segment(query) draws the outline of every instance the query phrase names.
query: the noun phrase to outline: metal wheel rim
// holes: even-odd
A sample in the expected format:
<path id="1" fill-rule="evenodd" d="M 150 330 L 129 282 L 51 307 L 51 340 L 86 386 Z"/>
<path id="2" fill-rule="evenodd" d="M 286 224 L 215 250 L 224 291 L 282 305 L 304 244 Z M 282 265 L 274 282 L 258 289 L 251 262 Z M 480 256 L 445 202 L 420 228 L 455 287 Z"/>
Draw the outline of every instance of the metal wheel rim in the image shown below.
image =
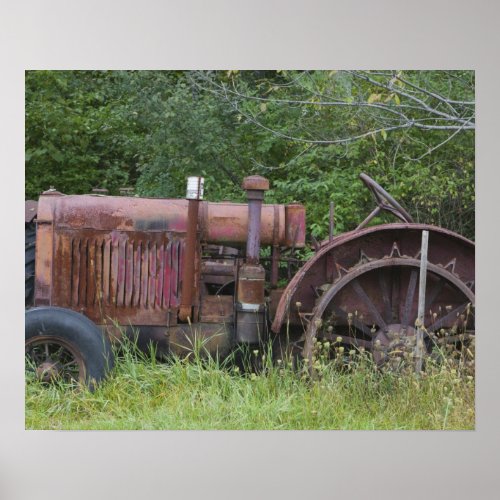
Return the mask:
<path id="1" fill-rule="evenodd" d="M 34 365 L 37 378 L 43 382 L 49 382 L 57 380 L 63 380 L 69 382 L 74 382 L 85 383 L 86 377 L 86 371 L 83 358 L 76 348 L 65 340 L 58 337 L 44 335 L 46 336 L 37 336 L 30 339 L 25 343 L 25 354 L 27 366 L 27 370 L 33 369 L 28 367 L 30 364 Z M 46 370 L 44 367 L 45 362 Z"/>
<path id="2" fill-rule="evenodd" d="M 370 262 L 366 262 L 349 271 L 335 282 L 332 285 L 322 297 L 317 305 L 311 318 L 306 332 L 303 353 L 305 359 L 311 360 L 314 346 L 314 341 L 322 324 L 323 317 L 325 312 L 337 295 L 355 280 L 369 272 L 381 269 L 397 267 L 409 269 L 418 270 L 420 265 L 420 261 L 414 258 L 400 257 L 397 258 L 389 257 Z M 428 266 L 428 274 L 433 274 L 439 277 L 439 279 L 456 289 L 473 306 L 475 298 L 472 290 L 455 275 L 451 273 L 441 266 L 429 263 Z M 372 341 L 368 341 L 364 339 L 357 339 L 356 343 L 348 341 L 344 343 L 364 348 L 373 352 L 374 345 Z M 448 316 L 452 316 L 456 311 L 457 308 L 448 313 L 444 318 L 440 318 L 435 324 L 444 324 L 447 320 L 442 320 Z M 428 326 L 430 330 L 437 330 L 432 324 Z M 458 307 L 465 308 L 467 304 L 465 302 Z M 346 337 L 342 340 L 352 340 L 352 338 Z M 358 324 L 354 326 L 358 329 Z M 407 326 L 413 326 L 408 323 Z"/>

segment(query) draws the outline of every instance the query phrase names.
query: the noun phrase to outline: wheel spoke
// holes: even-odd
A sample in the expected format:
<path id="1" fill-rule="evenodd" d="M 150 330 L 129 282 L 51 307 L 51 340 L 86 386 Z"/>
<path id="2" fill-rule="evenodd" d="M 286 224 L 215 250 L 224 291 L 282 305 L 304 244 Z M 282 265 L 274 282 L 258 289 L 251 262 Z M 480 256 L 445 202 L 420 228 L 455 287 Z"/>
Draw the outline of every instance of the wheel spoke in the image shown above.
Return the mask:
<path id="1" fill-rule="evenodd" d="M 63 346 L 58 346 L 58 348 L 53 352 L 52 357 L 53 359 L 57 359 L 63 356 L 65 352 L 65 350 Z"/>
<path id="2" fill-rule="evenodd" d="M 373 334 L 369 328 L 358 318 L 354 314 L 349 320 L 348 313 L 339 307 L 334 306 L 333 311 L 335 315 L 341 318 L 346 322 L 342 324 L 348 326 L 350 321 L 353 326 L 362 331 L 364 335 L 372 338 Z"/>
<path id="3" fill-rule="evenodd" d="M 362 301 L 368 308 L 374 319 L 378 327 L 385 330 L 387 326 L 386 322 L 384 321 L 376 307 L 366 293 L 357 279 L 354 279 L 351 284 L 355 291 L 358 296 Z"/>
<path id="4" fill-rule="evenodd" d="M 43 349 L 39 349 L 41 350 L 37 350 L 38 356 L 37 355 L 37 360 L 39 360 L 39 363 L 44 363 L 42 362 L 46 361 L 46 357 L 44 352 Z"/>
<path id="5" fill-rule="evenodd" d="M 461 334 L 452 335 L 441 337 L 437 339 L 437 343 L 442 345 L 445 344 L 455 344 L 459 342 L 462 342 L 473 339 L 475 336 L 475 330 L 471 330 Z"/>
<path id="6" fill-rule="evenodd" d="M 393 322 L 399 318 L 400 314 L 399 309 L 400 299 L 401 277 L 401 271 L 399 267 L 392 267 L 391 270 L 391 279 L 392 283 L 391 296 L 391 322 Z"/>
<path id="7" fill-rule="evenodd" d="M 380 269 L 378 273 L 379 283 L 382 294 L 382 298 L 384 305 L 384 310 L 385 320 L 390 323 L 392 315 L 391 306 L 391 301 L 389 289 L 384 269 Z"/>
<path id="8" fill-rule="evenodd" d="M 37 349 L 35 345 L 33 348 L 32 346 L 26 354 L 32 359 L 35 364 L 42 362 L 43 357 L 41 357 L 38 349 Z"/>
<path id="9" fill-rule="evenodd" d="M 356 347 L 363 347 L 367 349 L 371 349 L 372 347 L 372 341 L 368 340 L 360 339 L 355 337 L 342 335 L 343 334 L 338 334 L 340 335 L 331 335 L 327 337 L 326 336 L 327 340 L 331 340 L 335 341 L 337 337 L 341 337 L 342 339 L 341 343 L 350 344 Z"/>
<path id="10" fill-rule="evenodd" d="M 466 309 L 468 303 L 464 303 L 452 310 L 447 314 L 439 319 L 427 328 L 434 331 L 441 329 L 440 328 L 444 325 L 450 321 L 455 318 L 462 312 Z"/>
<path id="11" fill-rule="evenodd" d="M 433 289 L 428 292 L 427 297 L 425 305 L 425 311 L 427 312 L 439 295 L 443 288 L 445 283 L 444 282 L 440 277 L 438 281 L 434 286 Z"/>
<path id="12" fill-rule="evenodd" d="M 416 288 L 417 280 L 418 276 L 418 272 L 416 269 L 412 269 L 410 276 L 405 302 L 401 323 L 403 328 L 405 328 L 408 326 L 409 320 L 410 315 L 413 304 L 414 296 Z"/>
<path id="13" fill-rule="evenodd" d="M 64 369 L 73 366 L 77 368 L 79 368 L 78 363 L 74 359 L 62 365 L 63 370 Z"/>

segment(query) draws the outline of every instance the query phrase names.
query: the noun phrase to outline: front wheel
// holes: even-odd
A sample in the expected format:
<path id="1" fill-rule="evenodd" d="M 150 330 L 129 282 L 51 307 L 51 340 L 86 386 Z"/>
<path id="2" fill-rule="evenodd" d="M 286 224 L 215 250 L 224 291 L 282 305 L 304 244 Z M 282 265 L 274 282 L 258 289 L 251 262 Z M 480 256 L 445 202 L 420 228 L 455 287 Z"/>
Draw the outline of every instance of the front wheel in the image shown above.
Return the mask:
<path id="1" fill-rule="evenodd" d="M 70 383 L 75 382 L 86 385 L 92 390 L 100 381 L 104 379 L 108 371 L 112 369 L 114 362 L 109 340 L 92 321 L 83 315 L 67 309 L 55 307 L 41 307 L 28 310 L 25 315 L 25 346 L 26 370 L 35 374 L 36 378 L 44 382 L 51 382 L 59 380 Z"/>

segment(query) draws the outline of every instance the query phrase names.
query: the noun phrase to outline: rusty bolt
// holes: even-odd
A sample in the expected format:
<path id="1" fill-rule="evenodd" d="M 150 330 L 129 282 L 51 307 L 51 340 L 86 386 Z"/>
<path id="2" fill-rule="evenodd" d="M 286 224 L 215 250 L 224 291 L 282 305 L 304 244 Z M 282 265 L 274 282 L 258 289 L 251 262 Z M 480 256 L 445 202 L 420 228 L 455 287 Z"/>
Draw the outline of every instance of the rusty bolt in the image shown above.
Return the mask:
<path id="1" fill-rule="evenodd" d="M 265 191 L 269 190 L 269 183 L 268 179 L 257 175 L 245 177 L 242 184 L 242 188 L 245 190 L 252 190 Z"/>

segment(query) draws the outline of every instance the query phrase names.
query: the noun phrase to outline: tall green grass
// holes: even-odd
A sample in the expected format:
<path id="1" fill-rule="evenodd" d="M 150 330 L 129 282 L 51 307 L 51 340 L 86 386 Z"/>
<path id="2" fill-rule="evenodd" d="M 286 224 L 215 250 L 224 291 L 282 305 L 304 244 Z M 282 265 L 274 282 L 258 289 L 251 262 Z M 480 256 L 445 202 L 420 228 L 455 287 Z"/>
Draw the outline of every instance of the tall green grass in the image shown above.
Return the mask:
<path id="1" fill-rule="evenodd" d="M 248 351 L 238 353 L 239 363 L 232 357 L 223 361 L 201 355 L 203 346 L 192 351 L 186 360 L 176 357 L 161 363 L 156 360 L 154 354 L 146 355 L 138 351 L 133 343 L 126 341 L 120 346 L 115 371 L 93 393 L 81 388 L 60 384 L 44 385 L 31 377 L 26 380 L 26 429 L 35 429 L 475 429 L 473 359 L 464 360 L 463 353 L 456 355 L 447 353 L 438 361 L 428 360 L 425 372 L 418 376 L 413 373 L 412 364 L 404 364 L 398 369 L 377 369 L 367 354 L 352 351 L 346 354 L 340 345 L 333 350 L 319 345 L 312 378 L 306 367 L 298 368 L 288 359 L 271 362 L 270 352 Z"/>

